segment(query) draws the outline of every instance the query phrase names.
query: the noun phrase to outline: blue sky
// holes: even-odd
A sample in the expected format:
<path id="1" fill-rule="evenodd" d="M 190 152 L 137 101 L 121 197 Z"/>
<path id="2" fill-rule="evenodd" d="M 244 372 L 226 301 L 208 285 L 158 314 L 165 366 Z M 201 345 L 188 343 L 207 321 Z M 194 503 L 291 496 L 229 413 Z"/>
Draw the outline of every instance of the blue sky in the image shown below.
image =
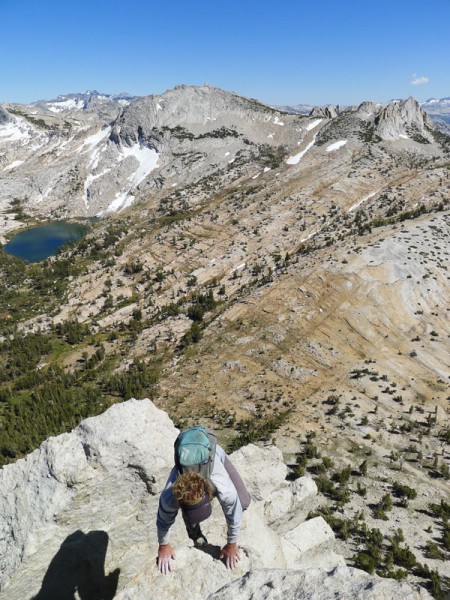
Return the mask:
<path id="1" fill-rule="evenodd" d="M 248 0 L 173 0 L 169 2 L 149 0 L 76 0 L 72 2 L 49 0 L 0 0 L 0 102 L 29 102 L 70 92 L 94 89 L 108 93 L 127 92 L 138 95 L 158 93 L 182 83 L 197 85 L 207 83 L 273 104 L 356 104 L 364 100 L 385 101 L 412 95 L 419 100 L 450 95 L 450 0 L 381 0 L 369 2 L 351 0 L 289 1 L 282 3 Z"/>

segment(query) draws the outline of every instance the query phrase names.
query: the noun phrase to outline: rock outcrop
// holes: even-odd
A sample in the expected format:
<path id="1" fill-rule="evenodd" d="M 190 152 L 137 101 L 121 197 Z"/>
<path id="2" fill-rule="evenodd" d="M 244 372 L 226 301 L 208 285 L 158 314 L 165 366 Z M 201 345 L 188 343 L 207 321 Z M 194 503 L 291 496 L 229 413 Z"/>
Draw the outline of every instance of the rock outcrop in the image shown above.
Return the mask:
<path id="1" fill-rule="evenodd" d="M 410 97 L 404 101 L 392 101 L 387 106 L 382 108 L 376 118 L 377 132 L 380 137 L 385 140 L 392 140 L 400 138 L 408 139 L 410 138 L 416 141 L 422 140 L 426 143 L 433 141 L 429 131 L 433 126 L 431 120 L 425 112 L 421 110 L 419 105 L 414 98 Z"/>
<path id="2" fill-rule="evenodd" d="M 314 107 L 310 113 L 309 117 L 315 117 L 331 119 L 337 116 L 340 112 L 338 106 L 329 105 L 325 107 Z"/>
<path id="3" fill-rule="evenodd" d="M 172 464 L 173 446 L 177 431 L 166 414 L 147 400 L 131 400 L 113 406 L 102 415 L 84 420 L 73 432 L 49 439 L 25 459 L 4 467 L 0 474 L 0 587 L 4 600 L 73 598 L 76 590 L 81 598 L 108 598 L 142 600 L 150 598 L 254 598 L 257 590 L 259 598 L 393 598 L 429 598 L 427 592 L 417 592 L 407 584 L 376 578 L 345 566 L 343 558 L 333 552 L 334 534 L 322 518 L 303 521 L 314 504 L 316 486 L 310 478 L 301 478 L 290 483 L 286 479 L 287 469 L 276 447 L 259 448 L 250 445 L 233 454 L 232 459 L 246 481 L 254 500 L 245 515 L 240 541 L 241 560 L 235 573 L 228 572 L 218 558 L 224 539 L 225 521 L 218 505 L 203 529 L 210 543 L 200 551 L 189 543 L 181 518 L 177 519 L 172 532 L 172 543 L 176 551 L 175 570 L 168 576 L 161 575 L 154 565 L 157 549 L 155 520 L 159 495 Z"/>
<path id="4" fill-rule="evenodd" d="M 10 117 L 7 111 L 0 105 L 0 125 L 3 125 L 10 121 Z"/>
<path id="5" fill-rule="evenodd" d="M 284 571 L 280 570 L 261 570 L 248 574 L 211 595 L 208 600 L 226 600 L 230 598 L 242 600 L 273 600 L 281 598 L 285 600 L 347 600 L 351 598 L 369 600 L 389 600 L 394 598 L 398 600 L 412 600 L 412 598 L 430 598 L 429 594 L 425 591 L 413 592 L 410 586 L 390 580 L 367 576 L 364 572 L 344 566 L 336 568 L 328 572 L 318 569 Z"/>
<path id="6" fill-rule="evenodd" d="M 363 101 L 358 107 L 356 111 L 356 115 L 357 114 L 364 117 L 368 117 L 376 113 L 377 112 L 377 108 L 376 104 L 370 101 Z"/>

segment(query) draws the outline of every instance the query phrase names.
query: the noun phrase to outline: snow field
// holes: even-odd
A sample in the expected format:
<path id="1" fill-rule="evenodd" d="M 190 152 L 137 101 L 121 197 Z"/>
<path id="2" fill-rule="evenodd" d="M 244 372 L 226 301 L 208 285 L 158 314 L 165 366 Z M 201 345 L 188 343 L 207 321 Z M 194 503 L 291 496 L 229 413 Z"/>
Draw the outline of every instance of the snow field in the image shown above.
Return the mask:
<path id="1" fill-rule="evenodd" d="M 328 146 L 326 149 L 327 152 L 331 152 L 337 150 L 342 147 L 346 145 L 348 140 L 340 140 L 342 141 L 338 141 Z"/>
<path id="2" fill-rule="evenodd" d="M 310 150 L 315 143 L 317 133 L 313 138 L 313 139 L 306 147 L 306 148 L 299 153 L 288 158 L 286 161 L 287 164 L 292 165 L 298 164 L 303 156 Z"/>
<path id="3" fill-rule="evenodd" d="M 306 130 L 309 131 L 310 131 L 316 127 L 321 123 L 323 119 L 320 118 L 313 121 L 306 126 Z"/>

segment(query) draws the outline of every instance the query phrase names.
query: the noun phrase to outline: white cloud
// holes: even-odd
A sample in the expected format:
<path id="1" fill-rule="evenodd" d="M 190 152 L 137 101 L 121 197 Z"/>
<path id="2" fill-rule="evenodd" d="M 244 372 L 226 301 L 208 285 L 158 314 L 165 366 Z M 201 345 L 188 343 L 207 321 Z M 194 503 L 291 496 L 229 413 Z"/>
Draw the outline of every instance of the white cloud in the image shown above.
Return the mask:
<path id="1" fill-rule="evenodd" d="M 424 76 L 416 77 L 414 73 L 413 78 L 410 83 L 414 85 L 423 85 L 429 82 L 429 78 Z"/>

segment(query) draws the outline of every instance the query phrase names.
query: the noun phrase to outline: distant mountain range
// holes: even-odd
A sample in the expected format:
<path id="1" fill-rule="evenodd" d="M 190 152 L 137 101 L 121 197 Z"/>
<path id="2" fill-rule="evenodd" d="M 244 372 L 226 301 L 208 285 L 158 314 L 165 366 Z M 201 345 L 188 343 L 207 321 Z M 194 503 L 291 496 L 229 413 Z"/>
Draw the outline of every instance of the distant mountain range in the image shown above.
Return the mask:
<path id="1" fill-rule="evenodd" d="M 69 111 L 84 110 L 95 108 L 107 103 L 116 103 L 123 106 L 127 105 L 137 97 L 124 92 L 117 94 L 108 94 L 99 92 L 95 90 L 89 90 L 79 93 L 72 93 L 60 95 L 55 99 L 47 100 L 43 99 L 33 103 L 28 106 L 34 106 L 56 113 L 61 113 Z"/>
<path id="2" fill-rule="evenodd" d="M 446 97 L 441 99 L 430 98 L 424 102 L 419 103 L 421 108 L 427 112 L 431 116 L 433 121 L 440 130 L 449 133 L 450 131 L 450 97 Z M 294 105 L 274 105 L 273 108 L 285 112 L 292 114 L 305 115 L 311 115 L 312 112 L 320 109 L 325 110 L 330 107 L 322 107 L 302 103 Z M 340 107 L 336 107 L 338 113 Z"/>
<path id="3" fill-rule="evenodd" d="M 432 118 L 437 127 L 442 131 L 450 134 L 450 97 L 446 97 L 441 99 L 436 99 L 432 98 L 420 104 L 421 108 L 427 112 Z"/>
<path id="4" fill-rule="evenodd" d="M 158 96 L 134 97 L 127 94 L 108 95 L 93 91 L 59 96 L 52 100 L 42 100 L 27 106 L 5 104 L 0 107 L 0 206 L 7 205 L 16 198 L 26 199 L 26 205 L 42 214 L 64 216 L 98 216 L 122 210 L 157 191 L 197 182 L 219 170 L 227 174 L 248 166 L 263 155 L 291 153 L 293 158 L 302 152 L 303 143 L 313 143 L 310 132 L 328 124 L 323 142 L 363 141 L 370 136 L 411 145 L 415 152 L 423 152 L 422 143 L 435 145 L 430 121 L 415 100 L 395 101 L 386 106 L 364 103 L 358 107 L 311 107 L 308 118 L 300 114 L 306 105 L 297 105 L 295 115 L 279 111 L 254 100 L 208 86 L 199 87 L 179 86 Z"/>
<path id="5" fill-rule="evenodd" d="M 126 106 L 141 96 L 133 96 L 127 92 L 122 92 L 118 94 L 110 94 L 99 92 L 96 90 L 88 90 L 84 92 L 59 95 L 56 99 L 46 100 L 40 100 L 31 104 L 45 110 L 55 113 L 62 113 L 70 111 L 96 109 L 104 105 L 119 104 L 117 105 Z M 432 98 L 420 103 L 420 107 L 428 113 L 436 124 L 439 129 L 450 132 L 450 97 L 445 97 L 440 99 Z M 330 109 L 329 105 L 323 106 L 301 103 L 294 105 L 274 105 L 270 108 L 291 114 L 304 115 L 311 115 L 314 111 Z M 338 113 L 340 112 L 339 106 L 331 106 Z"/>

